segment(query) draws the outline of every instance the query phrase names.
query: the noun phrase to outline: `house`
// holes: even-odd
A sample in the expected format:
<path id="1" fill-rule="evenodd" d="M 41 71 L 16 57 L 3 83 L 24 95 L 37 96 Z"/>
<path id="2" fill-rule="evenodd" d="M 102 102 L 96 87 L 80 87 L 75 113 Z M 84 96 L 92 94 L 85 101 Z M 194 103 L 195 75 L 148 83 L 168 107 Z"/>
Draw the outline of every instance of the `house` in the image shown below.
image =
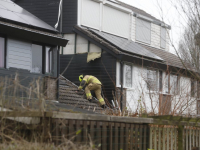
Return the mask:
<path id="1" fill-rule="evenodd" d="M 60 47 L 65 47 L 68 41 L 60 35 L 58 31 L 43 21 L 30 13 L 10 0 L 0 0 L 0 71 L 1 85 L 5 82 L 11 84 L 16 83 L 16 77 L 21 84 L 21 88 L 17 88 L 18 93 L 20 97 L 24 97 L 31 96 L 26 92 L 22 89 L 29 88 L 34 80 L 40 79 L 40 85 L 45 89 L 40 89 L 43 91 L 47 90 L 46 95 L 46 99 L 51 100 L 57 100 L 57 91 L 58 85 L 56 79 L 59 75 L 59 53 Z M 12 91 L 6 94 L 10 96 L 14 96 Z M 11 79 L 11 81 L 7 82 L 7 79 Z"/>
<path id="2" fill-rule="evenodd" d="M 62 7 L 63 8 L 59 26 L 60 31 L 69 41 L 67 47 L 63 47 L 61 53 L 60 70 L 67 79 L 79 85 L 78 76 L 83 73 L 86 74 L 92 74 L 101 80 L 103 84 L 103 91 L 104 95 L 109 102 L 114 99 L 118 99 L 122 108 L 134 112 L 142 113 L 146 111 L 149 112 L 163 114 L 196 114 L 196 101 L 199 96 L 197 90 L 199 87 L 197 81 L 193 80 L 190 72 L 196 72 L 189 64 L 183 64 L 181 60 L 175 55 L 169 52 L 169 36 L 170 26 L 152 16 L 144 11 L 116 0 L 63 0 Z M 57 19 L 59 4 L 60 0 L 41 1 L 37 0 L 33 1 L 27 0 L 16 0 L 15 2 L 49 24 L 53 26 Z M 68 64 L 67 72 L 63 72 Z"/>

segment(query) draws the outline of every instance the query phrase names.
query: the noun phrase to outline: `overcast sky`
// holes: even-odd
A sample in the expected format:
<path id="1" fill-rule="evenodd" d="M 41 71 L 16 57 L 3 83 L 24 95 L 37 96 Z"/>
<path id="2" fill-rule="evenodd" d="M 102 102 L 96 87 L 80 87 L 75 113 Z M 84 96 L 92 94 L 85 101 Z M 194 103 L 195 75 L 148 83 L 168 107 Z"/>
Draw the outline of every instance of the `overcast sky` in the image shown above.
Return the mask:
<path id="1" fill-rule="evenodd" d="M 186 22 L 183 15 L 180 11 L 177 7 L 178 6 L 176 2 L 176 0 L 172 0 L 172 3 L 171 0 L 120 0 L 123 2 L 127 3 L 143 10 L 160 20 L 164 20 L 164 22 L 171 26 L 171 30 L 170 37 L 176 47 L 178 46 L 178 42 L 184 29 Z M 174 53 L 175 53 L 175 50 L 171 47 L 170 46 L 170 51 Z M 178 11 L 176 10 L 178 9 Z"/>

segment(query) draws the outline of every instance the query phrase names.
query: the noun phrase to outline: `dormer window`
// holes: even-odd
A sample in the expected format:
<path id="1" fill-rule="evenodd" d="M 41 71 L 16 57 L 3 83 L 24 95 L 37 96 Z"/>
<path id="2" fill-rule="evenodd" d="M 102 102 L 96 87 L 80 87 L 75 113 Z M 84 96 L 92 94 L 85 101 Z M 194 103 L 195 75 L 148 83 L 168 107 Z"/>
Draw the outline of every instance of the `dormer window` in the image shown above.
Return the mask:
<path id="1" fill-rule="evenodd" d="M 147 21 L 137 18 L 136 21 L 136 40 L 143 43 L 150 44 L 151 42 L 151 23 Z"/>

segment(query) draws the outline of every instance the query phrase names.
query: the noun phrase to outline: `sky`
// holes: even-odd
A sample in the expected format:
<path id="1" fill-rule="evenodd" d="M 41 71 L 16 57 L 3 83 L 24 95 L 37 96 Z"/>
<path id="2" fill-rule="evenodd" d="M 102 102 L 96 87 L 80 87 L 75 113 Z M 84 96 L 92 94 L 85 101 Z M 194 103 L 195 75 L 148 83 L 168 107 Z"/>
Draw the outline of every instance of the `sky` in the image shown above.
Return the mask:
<path id="1" fill-rule="evenodd" d="M 171 26 L 170 37 L 172 42 L 176 48 L 177 50 L 179 41 L 186 25 L 186 20 L 184 17 L 183 13 L 181 13 L 180 8 L 176 7 L 179 6 L 176 2 L 176 0 L 121 0 L 121 1 L 134 6 L 143 10 L 160 20 L 162 20 L 166 23 Z M 174 48 L 172 47 L 174 46 L 170 46 L 170 52 L 175 53 L 176 53 Z"/>

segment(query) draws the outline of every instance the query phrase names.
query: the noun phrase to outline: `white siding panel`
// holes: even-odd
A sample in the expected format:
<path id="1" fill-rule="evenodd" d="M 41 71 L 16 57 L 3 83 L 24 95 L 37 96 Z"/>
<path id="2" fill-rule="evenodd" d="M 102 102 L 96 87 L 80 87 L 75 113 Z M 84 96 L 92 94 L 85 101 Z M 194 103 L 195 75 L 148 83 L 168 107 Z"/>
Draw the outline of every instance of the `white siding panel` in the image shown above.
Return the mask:
<path id="1" fill-rule="evenodd" d="M 130 28 L 131 23 L 129 22 L 131 21 L 130 16 L 129 14 L 121 11 L 104 5 L 103 8 L 103 23 L 102 30 L 106 32 L 120 36 L 127 38 L 129 38 Z"/>
<path id="2" fill-rule="evenodd" d="M 161 34 L 160 26 L 157 25 L 152 23 L 151 26 L 151 44 L 153 47 L 160 48 L 161 39 L 160 38 L 160 32 Z"/>
<path id="3" fill-rule="evenodd" d="M 88 51 L 88 40 L 87 40 L 84 38 L 78 35 L 77 36 L 76 50 L 76 53 L 87 53 Z"/>
<path id="4" fill-rule="evenodd" d="M 64 37 L 65 38 L 69 40 L 68 45 L 67 43 L 66 47 L 63 47 L 63 54 L 74 54 L 74 48 L 75 38 L 75 34 L 65 34 Z"/>
<path id="5" fill-rule="evenodd" d="M 132 22 L 131 35 L 131 40 L 135 41 L 136 27 L 136 17 L 132 16 Z"/>
<path id="6" fill-rule="evenodd" d="M 28 42 L 20 41 L 12 39 L 8 39 L 7 44 L 8 44 L 7 47 L 8 52 L 7 57 L 7 68 L 13 67 L 16 68 L 22 69 L 31 70 L 32 61 L 31 48 L 32 44 Z"/>
<path id="7" fill-rule="evenodd" d="M 101 48 L 99 47 L 94 44 L 90 43 L 90 52 L 101 52 Z"/>
<path id="8" fill-rule="evenodd" d="M 100 28 L 100 3 L 90 0 L 83 0 L 82 5 L 82 14 L 81 12 L 82 16 L 81 19 L 82 25 L 88 26 L 93 28 L 98 29 Z"/>

